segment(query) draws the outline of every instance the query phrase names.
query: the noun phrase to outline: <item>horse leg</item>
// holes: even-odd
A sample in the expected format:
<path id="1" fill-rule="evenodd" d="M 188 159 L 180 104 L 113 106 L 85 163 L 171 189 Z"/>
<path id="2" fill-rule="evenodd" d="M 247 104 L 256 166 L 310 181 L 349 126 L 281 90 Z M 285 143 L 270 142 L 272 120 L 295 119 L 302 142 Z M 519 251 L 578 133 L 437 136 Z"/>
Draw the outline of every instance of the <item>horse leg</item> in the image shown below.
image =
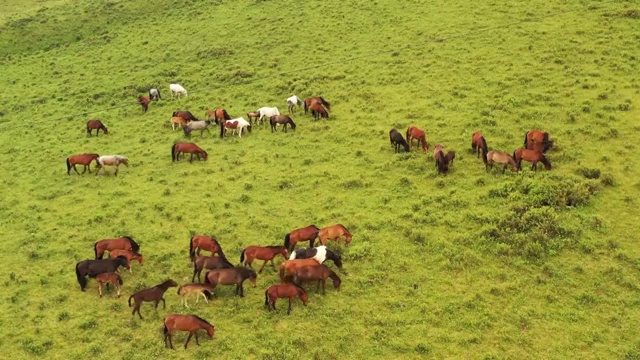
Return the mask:
<path id="1" fill-rule="evenodd" d="M 195 338 L 196 344 L 197 346 L 201 346 L 200 345 L 198 341 L 198 334 L 196 330 L 195 334 Z"/>
<path id="2" fill-rule="evenodd" d="M 116 177 L 118 172 L 119 166 L 119 165 L 116 165 L 116 169 L 114 174 Z"/>
<path id="3" fill-rule="evenodd" d="M 263 270 L 265 266 L 268 261 L 269 260 L 266 260 L 264 261 L 262 266 L 258 272 L 259 273 L 261 273 Z"/>
<path id="4" fill-rule="evenodd" d="M 292 307 L 293 297 L 290 296 L 289 299 L 289 303 L 287 315 L 290 315 L 291 309 Z"/>
<path id="5" fill-rule="evenodd" d="M 505 164 L 503 168 L 502 174 L 504 174 L 507 167 L 507 164 Z"/>
<path id="6" fill-rule="evenodd" d="M 132 315 L 132 320 L 136 311 L 139 315 L 139 317 L 141 320 L 143 319 L 141 315 L 140 309 L 142 302 L 136 302 L 135 305 Z"/>
<path id="7" fill-rule="evenodd" d="M 164 298 L 159 299 L 162 300 L 163 304 L 163 309 L 166 309 L 166 303 Z M 156 307 L 157 309 L 157 305 L 156 303 Z"/>
<path id="8" fill-rule="evenodd" d="M 100 297 L 104 296 L 103 295 L 102 290 L 102 283 L 100 282 L 98 282 L 99 290 Z"/>
<path id="9" fill-rule="evenodd" d="M 155 307 L 156 311 L 159 304 L 159 300 L 154 300 Z"/>
<path id="10" fill-rule="evenodd" d="M 191 153 L 190 157 L 190 161 L 188 162 L 192 163 L 193 159 L 193 153 Z"/>
<path id="11" fill-rule="evenodd" d="M 532 163 L 532 171 L 533 169 L 536 173 L 537 171 L 537 162 L 535 161 L 533 162 Z"/>
<path id="12" fill-rule="evenodd" d="M 325 287 L 326 285 L 326 279 L 322 279 L 321 282 L 322 283 L 323 295 L 325 295 L 326 291 Z"/>
<path id="13" fill-rule="evenodd" d="M 119 286 L 116 282 L 115 288 L 116 286 L 117 294 L 118 299 L 121 295 L 121 291 L 120 291 L 121 289 L 120 284 Z"/>
<path id="14" fill-rule="evenodd" d="M 203 293 L 205 292 L 200 292 L 200 293 L 204 299 L 207 304 L 208 302 L 208 300 L 205 294 Z"/>
<path id="15" fill-rule="evenodd" d="M 172 341 L 170 331 L 169 334 L 168 332 L 166 336 L 165 334 L 165 344 L 166 346 L 166 341 L 168 338 L 169 344 L 170 349 L 174 349 L 175 350 L 172 344 Z"/>
<path id="16" fill-rule="evenodd" d="M 184 347 L 186 351 L 189 342 L 193 334 L 194 333 L 190 333 L 188 336 L 184 346 Z"/>

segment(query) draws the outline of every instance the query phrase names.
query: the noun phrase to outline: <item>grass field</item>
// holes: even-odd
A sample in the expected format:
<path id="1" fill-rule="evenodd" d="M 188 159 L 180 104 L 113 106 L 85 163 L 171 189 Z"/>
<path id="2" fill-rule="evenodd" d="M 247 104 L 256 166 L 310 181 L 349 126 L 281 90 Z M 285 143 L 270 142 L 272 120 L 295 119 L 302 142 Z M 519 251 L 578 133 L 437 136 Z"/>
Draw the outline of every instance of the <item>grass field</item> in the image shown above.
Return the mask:
<path id="1" fill-rule="evenodd" d="M 0 298 L 0 349 L 10 358 L 102 359 L 151 357 L 249 359 L 469 358 L 474 359 L 640 359 L 640 248 L 637 244 L 640 193 L 638 149 L 640 4 L 636 1 L 321 1 L 97 1 L 75 0 L 47 2 L 9 0 L 0 6 L 0 129 L 2 270 L 3 294 Z M 288 231 L 311 224 L 321 227 L 342 222 L 354 234 L 351 246 L 328 245 L 343 255 L 342 289 L 322 295 L 309 288 L 310 304 L 304 308 L 298 300 L 289 317 L 283 300 L 274 314 L 264 308 L 264 290 L 278 279 L 272 268 L 259 275 L 257 288 L 245 287 L 246 298 L 234 299 L 232 286 L 220 288 L 213 303 L 184 310 L 174 288 L 166 292 L 167 310 L 142 306 L 143 320 L 131 320 L 126 300 L 132 292 L 171 278 L 182 284 L 191 280 L 187 241 L 195 233 L 215 236 L 235 263 L 245 245 L 279 245 Z M 219 139 L 216 132 L 192 140 L 209 152 L 208 162 L 170 162 L 170 146 L 185 135 L 169 128 L 170 113 L 181 108 L 202 117 L 205 110 L 223 106 L 235 117 L 266 105 L 286 110 L 285 99 L 293 94 L 303 97 L 321 95 L 332 103 L 331 119 L 314 122 L 310 115 L 294 114 L 298 131 L 285 133 L 257 128 L 248 136 Z M 124 273 L 123 298 L 117 299 L 110 293 L 100 300 L 94 279 L 85 293 L 80 292 L 73 270 L 76 262 L 93 257 L 93 242 L 129 234 L 141 244 L 145 266 L 133 265 L 133 274 Z M 482 130 L 490 148 L 513 152 L 530 129 L 548 130 L 557 145 L 548 154 L 554 169 L 514 173 L 486 172 L 482 161 L 470 152 L 471 133 Z M 430 153 L 394 154 L 387 135 L 392 126 L 403 132 L 412 123 L 426 130 L 430 146 L 439 143 L 458 154 L 450 174 L 438 176 Z M 182 349 L 186 334 L 174 335 L 175 353 L 163 348 L 162 319 L 171 312 L 195 313 L 216 325 L 216 338 Z M 130 167 L 98 176 L 65 175 L 65 157 L 82 152 L 128 155 Z M 144 114 L 134 100 L 156 85 L 164 96 Z M 87 138 L 84 125 L 90 118 L 101 118 L 112 135 Z M 187 98 L 170 99 L 168 83 L 179 82 L 190 92 Z"/>

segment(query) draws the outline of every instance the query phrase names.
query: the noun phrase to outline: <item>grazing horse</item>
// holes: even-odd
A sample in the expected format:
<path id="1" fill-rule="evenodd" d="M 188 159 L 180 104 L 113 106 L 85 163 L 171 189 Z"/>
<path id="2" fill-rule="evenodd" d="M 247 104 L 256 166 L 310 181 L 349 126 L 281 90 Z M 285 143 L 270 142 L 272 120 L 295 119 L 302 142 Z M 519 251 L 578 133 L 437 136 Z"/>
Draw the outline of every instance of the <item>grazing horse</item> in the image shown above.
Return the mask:
<path id="1" fill-rule="evenodd" d="M 317 281 L 317 291 L 319 291 L 320 283 L 322 286 L 323 294 L 325 294 L 325 286 L 327 278 L 332 278 L 334 289 L 339 289 L 341 283 L 341 279 L 337 275 L 335 272 L 325 265 L 319 264 L 312 265 L 308 265 L 296 268 L 293 272 L 293 282 L 302 282 Z"/>
<path id="2" fill-rule="evenodd" d="M 398 131 L 394 128 L 392 128 L 389 132 L 389 136 L 391 145 L 394 147 L 396 153 L 400 152 L 400 146 L 404 147 L 405 152 L 409 152 L 410 148 L 407 142 L 406 141 Z"/>
<path id="3" fill-rule="evenodd" d="M 283 246 L 268 246 L 264 247 L 258 246 L 248 246 L 242 251 L 240 259 L 240 264 L 247 266 L 252 267 L 252 262 L 257 259 L 264 261 L 258 273 L 261 273 L 269 261 L 275 270 L 275 266 L 273 260 L 277 255 L 281 255 L 286 262 L 288 255 L 288 250 Z"/>
<path id="4" fill-rule="evenodd" d="M 150 101 L 150 97 L 146 96 L 139 96 L 137 99 L 137 103 L 141 105 L 144 113 L 146 113 L 148 109 L 148 106 L 151 100 Z"/>
<path id="5" fill-rule="evenodd" d="M 480 131 L 476 131 L 472 136 L 472 141 L 471 148 L 472 146 L 472 151 L 477 153 L 477 159 L 480 155 L 481 152 L 482 154 L 483 160 L 486 165 L 487 163 L 487 157 L 488 149 L 487 144 L 485 139 Z"/>
<path id="6" fill-rule="evenodd" d="M 171 121 L 170 119 L 172 130 L 174 131 L 176 130 L 176 126 L 177 124 L 178 128 L 181 128 L 187 125 L 188 123 L 188 121 L 181 117 L 171 117 Z"/>
<path id="7" fill-rule="evenodd" d="M 257 274 L 253 269 L 242 266 L 238 266 L 230 269 L 223 269 L 211 270 L 205 273 L 205 279 L 204 284 L 212 284 L 212 290 L 218 285 L 236 285 L 235 294 L 244 297 L 243 282 L 248 279 L 254 288 L 256 285 Z"/>
<path id="8" fill-rule="evenodd" d="M 549 133 L 538 130 L 529 130 L 525 135 L 524 146 L 526 149 L 539 151 L 544 154 L 552 147 L 554 142 L 551 140 L 549 140 Z"/>
<path id="9" fill-rule="evenodd" d="M 96 136 L 99 136 L 99 131 L 102 130 L 105 135 L 109 134 L 107 129 L 105 125 L 99 120 L 90 120 L 86 122 L 86 127 L 88 135 L 92 136 L 92 130 L 96 129 Z"/>
<path id="10" fill-rule="evenodd" d="M 210 135 L 210 131 L 208 127 L 211 123 L 211 121 L 209 120 L 205 120 L 203 121 L 192 121 L 183 126 L 183 131 L 186 137 L 190 137 L 191 136 L 191 132 L 195 130 L 200 130 L 201 132 L 201 138 L 203 135 L 204 130 L 206 130 Z"/>
<path id="11" fill-rule="evenodd" d="M 201 280 L 200 276 L 203 269 L 211 270 L 229 268 L 234 268 L 236 265 L 231 264 L 226 257 L 222 256 L 204 256 L 198 255 L 193 259 L 194 269 L 194 273 L 192 279 L 193 283 L 197 275 L 199 283 Z"/>
<path id="12" fill-rule="evenodd" d="M 180 117 L 187 121 L 187 122 L 192 121 L 199 121 L 199 119 L 194 116 L 191 112 L 187 111 L 176 111 L 172 113 L 172 117 Z"/>
<path id="13" fill-rule="evenodd" d="M 98 241 L 94 244 L 94 249 L 95 259 L 102 259 L 105 251 L 111 252 L 115 250 L 131 250 L 135 252 L 138 252 L 140 248 L 139 244 L 133 239 L 128 236 L 124 236 L 116 239 L 105 239 Z"/>
<path id="14" fill-rule="evenodd" d="M 296 125 L 291 118 L 287 115 L 275 115 L 270 117 L 270 122 L 272 133 L 275 131 L 277 124 L 283 124 L 283 130 L 286 134 L 287 130 L 287 127 L 288 123 L 291 127 L 291 129 L 295 131 L 296 127 Z"/>
<path id="15" fill-rule="evenodd" d="M 331 105 L 328 101 L 324 100 L 322 97 L 310 97 L 304 100 L 304 106 L 305 114 L 306 114 L 311 106 L 315 103 L 319 103 L 327 108 L 327 110 L 331 110 Z"/>
<path id="16" fill-rule="evenodd" d="M 285 235 L 284 245 L 290 253 L 297 243 L 301 241 L 310 241 L 310 247 L 313 247 L 313 243 L 315 239 L 318 235 L 320 229 L 314 225 L 310 225 L 303 228 L 296 229 Z"/>
<path id="17" fill-rule="evenodd" d="M 109 283 L 116 289 L 117 293 L 117 297 L 119 298 L 121 294 L 120 289 L 123 282 L 121 278 L 117 273 L 113 272 L 109 272 L 105 273 L 101 273 L 96 276 L 96 280 L 98 283 L 98 289 L 101 298 L 103 296 L 102 289 L 102 284 L 106 284 L 107 287 Z"/>
<path id="18" fill-rule="evenodd" d="M 444 147 L 440 144 L 436 144 L 434 148 L 434 153 L 435 165 L 438 169 L 439 174 L 440 173 L 444 173 L 448 172 L 449 168 L 447 159 L 444 152 Z"/>
<path id="19" fill-rule="evenodd" d="M 196 294 L 196 305 L 200 299 L 198 295 L 202 295 L 206 302 L 213 297 L 213 289 L 210 285 L 195 283 L 191 284 L 186 284 L 179 287 L 177 293 L 179 295 L 182 297 L 182 303 L 185 307 L 189 308 L 187 301 L 187 297 L 191 294 Z"/>
<path id="20" fill-rule="evenodd" d="M 303 104 L 302 100 L 295 95 L 294 95 L 286 99 L 286 101 L 288 106 L 288 112 L 291 113 L 295 113 L 295 107 L 297 106 L 299 107 L 303 105 Z"/>
<path id="21" fill-rule="evenodd" d="M 216 239 L 202 235 L 193 235 L 190 240 L 189 251 L 190 259 L 193 261 L 196 255 L 200 255 L 200 250 L 210 251 L 212 254 L 217 253 L 220 257 L 225 257 L 225 256 L 220 245 Z"/>
<path id="22" fill-rule="evenodd" d="M 142 318 L 140 308 L 143 302 L 155 302 L 155 309 L 157 309 L 160 301 L 164 302 L 163 303 L 163 309 L 167 308 L 166 307 L 166 303 L 163 297 L 168 288 L 172 287 L 176 287 L 179 285 L 173 280 L 169 279 L 158 285 L 154 286 L 150 288 L 144 289 L 132 294 L 128 300 L 128 306 L 131 307 L 132 306 L 131 301 L 133 298 L 134 302 L 134 310 L 133 308 L 131 319 L 133 319 L 136 311 L 138 314 L 141 320 Z"/>
<path id="23" fill-rule="evenodd" d="M 217 126 L 218 125 L 219 125 L 221 120 L 229 120 L 233 119 L 231 117 L 224 108 L 215 108 L 217 109 L 207 111 L 205 114 L 206 115 L 208 120 L 210 120 L 212 115 Z"/>
<path id="24" fill-rule="evenodd" d="M 79 155 L 74 155 L 67 157 L 66 162 L 68 173 L 70 176 L 70 170 L 73 168 L 78 175 L 80 175 L 76 167 L 77 164 L 83 165 L 83 170 L 82 175 L 87 171 L 87 168 L 91 174 L 91 170 L 90 168 L 91 162 L 95 160 L 97 165 L 97 160 L 100 155 L 96 154 L 77 154 Z"/>
<path id="25" fill-rule="evenodd" d="M 190 332 L 184 345 L 185 351 L 192 336 L 195 334 L 195 340 L 197 345 L 199 346 L 198 337 L 198 330 L 203 329 L 206 331 L 209 338 L 213 339 L 215 330 L 215 327 L 205 320 L 195 315 L 170 314 L 164 320 L 164 325 L 163 329 L 165 345 L 166 347 L 168 342 L 169 348 L 174 349 L 172 344 L 171 335 L 175 330 L 186 331 Z"/>
<path id="26" fill-rule="evenodd" d="M 456 151 L 448 151 L 446 155 L 445 156 L 447 162 L 450 168 L 453 164 L 453 162 L 455 158 L 456 153 L 454 152 Z"/>
<path id="27" fill-rule="evenodd" d="M 197 144 L 191 143 L 182 142 L 178 142 L 173 144 L 171 151 L 172 161 L 174 162 L 178 160 L 181 153 L 189 153 L 191 154 L 189 162 L 192 162 L 195 154 L 198 160 L 202 157 L 206 161 L 208 156 L 207 152 L 196 145 Z"/>
<path id="28" fill-rule="evenodd" d="M 546 170 L 551 170 L 552 166 L 549 160 L 544 156 L 542 152 L 521 148 L 514 150 L 513 157 L 518 165 L 518 169 L 522 170 L 521 164 L 523 159 L 524 160 L 532 163 L 531 170 L 537 171 L 537 163 L 542 162 Z"/>
<path id="29" fill-rule="evenodd" d="M 169 85 L 172 96 L 173 97 L 177 96 L 178 98 L 181 95 L 187 96 L 187 92 L 185 88 L 178 84 L 171 84 Z"/>
<path id="30" fill-rule="evenodd" d="M 247 115 L 248 118 L 250 123 L 254 123 L 255 121 L 256 125 L 259 117 L 260 117 L 260 113 L 256 111 L 251 111 L 253 112 L 248 112 Z"/>
<path id="31" fill-rule="evenodd" d="M 82 291 L 85 291 L 87 283 L 86 277 L 94 278 L 101 273 L 110 272 L 115 272 L 119 266 L 122 266 L 129 270 L 129 264 L 127 260 L 123 255 L 114 259 L 85 260 L 77 263 L 75 269 L 78 283 L 79 283 Z"/>
<path id="32" fill-rule="evenodd" d="M 320 264 L 318 261 L 312 258 L 308 258 L 306 259 L 301 259 L 289 260 L 283 263 L 279 267 L 279 276 L 281 281 L 283 282 L 294 274 L 295 269 L 299 268 L 304 266 L 311 265 L 311 266 Z"/>
<path id="33" fill-rule="evenodd" d="M 97 176 L 100 170 L 107 166 L 111 166 L 116 168 L 114 175 L 117 176 L 118 170 L 121 163 L 127 167 L 128 167 L 128 158 L 124 156 L 118 155 L 103 155 L 97 158 L 97 169 L 95 175 Z"/>
<path id="34" fill-rule="evenodd" d="M 348 230 L 341 224 L 336 224 L 331 226 L 325 227 L 320 230 L 318 234 L 319 240 L 322 245 L 326 246 L 328 240 L 335 240 L 339 243 L 344 235 L 346 245 L 349 245 L 352 239 L 352 236 Z M 313 240 L 311 245 L 313 247 Z"/>
<path id="35" fill-rule="evenodd" d="M 227 131 L 231 127 L 233 136 L 238 131 L 238 135 L 241 139 L 242 132 L 246 129 L 250 134 L 252 129 L 251 124 L 241 117 L 234 119 L 226 120 L 224 123 L 224 135 Z"/>
<path id="36" fill-rule="evenodd" d="M 302 259 L 307 259 L 311 258 L 322 264 L 327 260 L 332 260 L 338 268 L 342 268 L 342 260 L 340 256 L 336 253 L 330 250 L 324 245 L 313 248 L 301 248 L 291 253 L 289 260 Z"/>
<path id="37" fill-rule="evenodd" d="M 489 151 L 486 155 L 487 162 L 485 166 L 486 171 L 490 171 L 493 167 L 494 163 L 502 164 L 504 165 L 502 173 L 504 173 L 507 167 L 507 166 L 511 165 L 512 169 L 514 172 L 518 171 L 518 165 L 512 156 L 506 152 L 502 151 Z"/>
<path id="38" fill-rule="evenodd" d="M 119 256 L 123 256 L 127 258 L 128 261 L 130 266 L 129 270 L 131 274 L 132 272 L 131 262 L 134 260 L 138 260 L 139 265 L 143 265 L 143 256 L 139 253 L 137 251 L 129 250 L 115 249 L 109 252 L 109 257 L 111 258 L 115 258 Z"/>
<path id="39" fill-rule="evenodd" d="M 311 104 L 308 109 L 312 112 L 311 113 L 315 120 L 319 120 L 321 118 L 328 119 L 329 115 L 327 111 L 319 102 L 314 102 L 316 103 Z"/>
<path id="40" fill-rule="evenodd" d="M 411 125 L 413 126 L 409 126 L 406 132 L 406 139 L 410 146 L 412 145 L 414 139 L 416 139 L 418 148 L 422 144 L 423 153 L 427 153 L 429 146 L 426 140 L 426 132 L 418 127 Z"/>
<path id="41" fill-rule="evenodd" d="M 259 115 L 258 119 L 259 123 L 264 125 L 265 121 L 265 119 L 275 115 L 280 115 L 280 113 L 277 107 L 262 107 L 256 111 Z"/>
<path id="42" fill-rule="evenodd" d="M 276 309 L 275 305 L 278 298 L 289 298 L 289 305 L 287 315 L 290 315 L 292 304 L 297 295 L 306 307 L 308 300 L 307 294 L 304 289 L 296 284 L 287 283 L 285 284 L 276 284 L 269 287 L 265 292 L 265 306 L 271 311 Z"/>
<path id="43" fill-rule="evenodd" d="M 148 94 L 149 92 L 149 98 L 153 100 L 157 101 L 161 99 L 161 97 L 159 89 L 155 88 L 150 88 Z"/>

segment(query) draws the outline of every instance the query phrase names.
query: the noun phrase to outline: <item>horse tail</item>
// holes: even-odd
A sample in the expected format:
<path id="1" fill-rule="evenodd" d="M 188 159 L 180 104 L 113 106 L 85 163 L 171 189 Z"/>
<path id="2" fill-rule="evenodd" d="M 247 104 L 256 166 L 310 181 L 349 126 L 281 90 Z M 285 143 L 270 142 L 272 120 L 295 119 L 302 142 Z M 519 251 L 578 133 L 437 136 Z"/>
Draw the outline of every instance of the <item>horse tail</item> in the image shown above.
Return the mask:
<path id="1" fill-rule="evenodd" d="M 77 264 L 76 265 L 76 270 L 75 268 L 77 279 L 82 289 L 84 290 L 86 283 L 85 277 L 81 274 L 79 267 L 79 263 Z"/>
<path id="2" fill-rule="evenodd" d="M 288 250 L 290 246 L 290 234 L 286 234 L 285 237 L 284 241 L 284 245 Z"/>
<path id="3" fill-rule="evenodd" d="M 265 290 L 265 301 L 264 305 L 267 306 L 268 306 L 268 290 L 269 289 Z"/>
<path id="4" fill-rule="evenodd" d="M 128 302 L 128 306 L 130 307 L 132 306 L 131 301 L 131 300 L 134 296 L 136 294 L 133 294 L 129 297 Z"/>
<path id="5" fill-rule="evenodd" d="M 409 127 L 408 129 L 407 127 L 406 136 L 407 141 L 409 141 L 410 137 L 410 131 L 411 127 Z"/>
<path id="6" fill-rule="evenodd" d="M 487 146 L 486 141 L 483 136 L 481 138 L 482 154 L 485 165 L 487 164 L 487 156 L 488 150 Z"/>
<path id="7" fill-rule="evenodd" d="M 132 250 L 136 252 L 138 252 L 140 248 L 138 244 L 129 236 L 125 236 L 123 237 L 127 239 L 127 241 L 128 239 Z"/>
<path id="8" fill-rule="evenodd" d="M 240 260 L 240 264 L 243 264 L 245 259 L 245 253 L 246 249 L 244 249 L 241 254 Z"/>
<path id="9" fill-rule="evenodd" d="M 172 161 L 175 161 L 175 152 L 177 144 L 173 144 L 171 148 L 171 153 Z"/>
<path id="10" fill-rule="evenodd" d="M 66 162 L 68 174 L 70 173 L 71 167 L 70 159 L 68 158 L 67 157 Z"/>
<path id="11" fill-rule="evenodd" d="M 231 116 L 229 115 L 225 109 L 223 109 L 223 113 L 225 121 L 226 120 L 231 120 Z"/>
<path id="12" fill-rule="evenodd" d="M 527 147 L 528 133 L 529 132 L 525 133 L 524 143 L 523 145 L 526 149 Z"/>
<path id="13" fill-rule="evenodd" d="M 195 253 L 193 245 L 193 240 L 194 236 L 192 236 L 190 240 L 189 247 L 189 255 L 192 260 L 194 259 L 195 255 Z"/>
<path id="14" fill-rule="evenodd" d="M 169 331 L 167 326 L 166 323 L 163 326 L 163 333 L 165 336 L 168 332 Z M 166 339 L 165 340 L 166 342 Z"/>

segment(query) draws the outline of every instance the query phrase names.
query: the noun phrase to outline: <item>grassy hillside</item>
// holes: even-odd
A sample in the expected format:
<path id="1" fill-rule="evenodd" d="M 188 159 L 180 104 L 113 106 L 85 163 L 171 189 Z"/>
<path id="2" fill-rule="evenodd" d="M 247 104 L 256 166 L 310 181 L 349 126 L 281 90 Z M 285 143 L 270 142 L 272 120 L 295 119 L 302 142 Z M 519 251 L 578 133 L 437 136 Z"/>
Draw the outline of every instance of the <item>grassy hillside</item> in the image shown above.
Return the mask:
<path id="1" fill-rule="evenodd" d="M 177 358 L 297 359 L 428 358 L 640 358 L 640 287 L 640 250 L 637 243 L 640 162 L 636 155 L 638 134 L 640 6 L 637 1 L 536 1 L 471 3 L 467 1 L 208 1 L 75 1 L 6 3 L 0 22 L 0 127 L 2 182 L 0 213 L 4 293 L 0 299 L 1 349 L 14 359 L 38 356 L 63 359 L 168 356 L 162 342 L 162 318 L 170 312 L 195 313 L 216 325 L 216 339 L 170 354 Z M 259 275 L 257 288 L 245 287 L 246 298 L 233 299 L 233 287 L 222 287 L 213 303 L 184 310 L 173 288 L 166 293 L 167 310 L 142 306 L 143 319 L 131 322 L 126 300 L 132 292 L 171 278 L 181 284 L 191 281 L 188 242 L 192 234 L 214 235 L 235 262 L 244 246 L 280 244 L 288 231 L 314 223 L 320 227 L 342 222 L 354 235 L 351 246 L 329 244 L 344 257 L 342 290 L 320 295 L 310 286 L 308 307 L 296 301 L 291 316 L 286 316 L 286 301 L 278 301 L 279 312 L 269 314 L 263 306 L 265 289 L 278 280 L 272 268 Z M 323 95 L 332 104 L 331 119 L 314 122 L 310 115 L 296 114 L 297 132 L 281 133 L 257 127 L 248 137 L 219 139 L 216 132 L 192 140 L 209 152 L 208 162 L 170 162 L 170 146 L 185 135 L 169 128 L 170 113 L 181 108 L 202 116 L 205 110 L 223 105 L 234 117 L 267 105 L 286 111 L 286 97 Z M 123 298 L 117 299 L 110 293 L 100 300 L 93 279 L 86 293 L 80 292 L 73 270 L 76 262 L 92 257 L 95 240 L 129 235 L 139 241 L 146 263 L 124 274 Z M 522 145 L 526 130 L 543 128 L 557 144 L 548 154 L 554 169 L 514 173 L 486 172 L 482 161 L 470 152 L 471 133 L 482 130 L 490 148 L 511 151 Z M 437 142 L 458 153 L 451 173 L 438 176 L 430 153 L 394 154 L 387 135 L 392 126 L 403 132 L 412 123 L 426 130 L 431 149 Z M 98 176 L 65 175 L 64 158 L 83 151 L 129 156 L 130 167 Z M 151 86 L 159 86 L 164 97 L 144 114 L 134 100 Z M 85 122 L 98 117 L 108 126 L 111 136 L 86 137 Z M 179 82 L 190 92 L 187 98 L 170 99 L 168 83 Z M 173 345 L 183 344 L 187 334 L 177 334 Z"/>

